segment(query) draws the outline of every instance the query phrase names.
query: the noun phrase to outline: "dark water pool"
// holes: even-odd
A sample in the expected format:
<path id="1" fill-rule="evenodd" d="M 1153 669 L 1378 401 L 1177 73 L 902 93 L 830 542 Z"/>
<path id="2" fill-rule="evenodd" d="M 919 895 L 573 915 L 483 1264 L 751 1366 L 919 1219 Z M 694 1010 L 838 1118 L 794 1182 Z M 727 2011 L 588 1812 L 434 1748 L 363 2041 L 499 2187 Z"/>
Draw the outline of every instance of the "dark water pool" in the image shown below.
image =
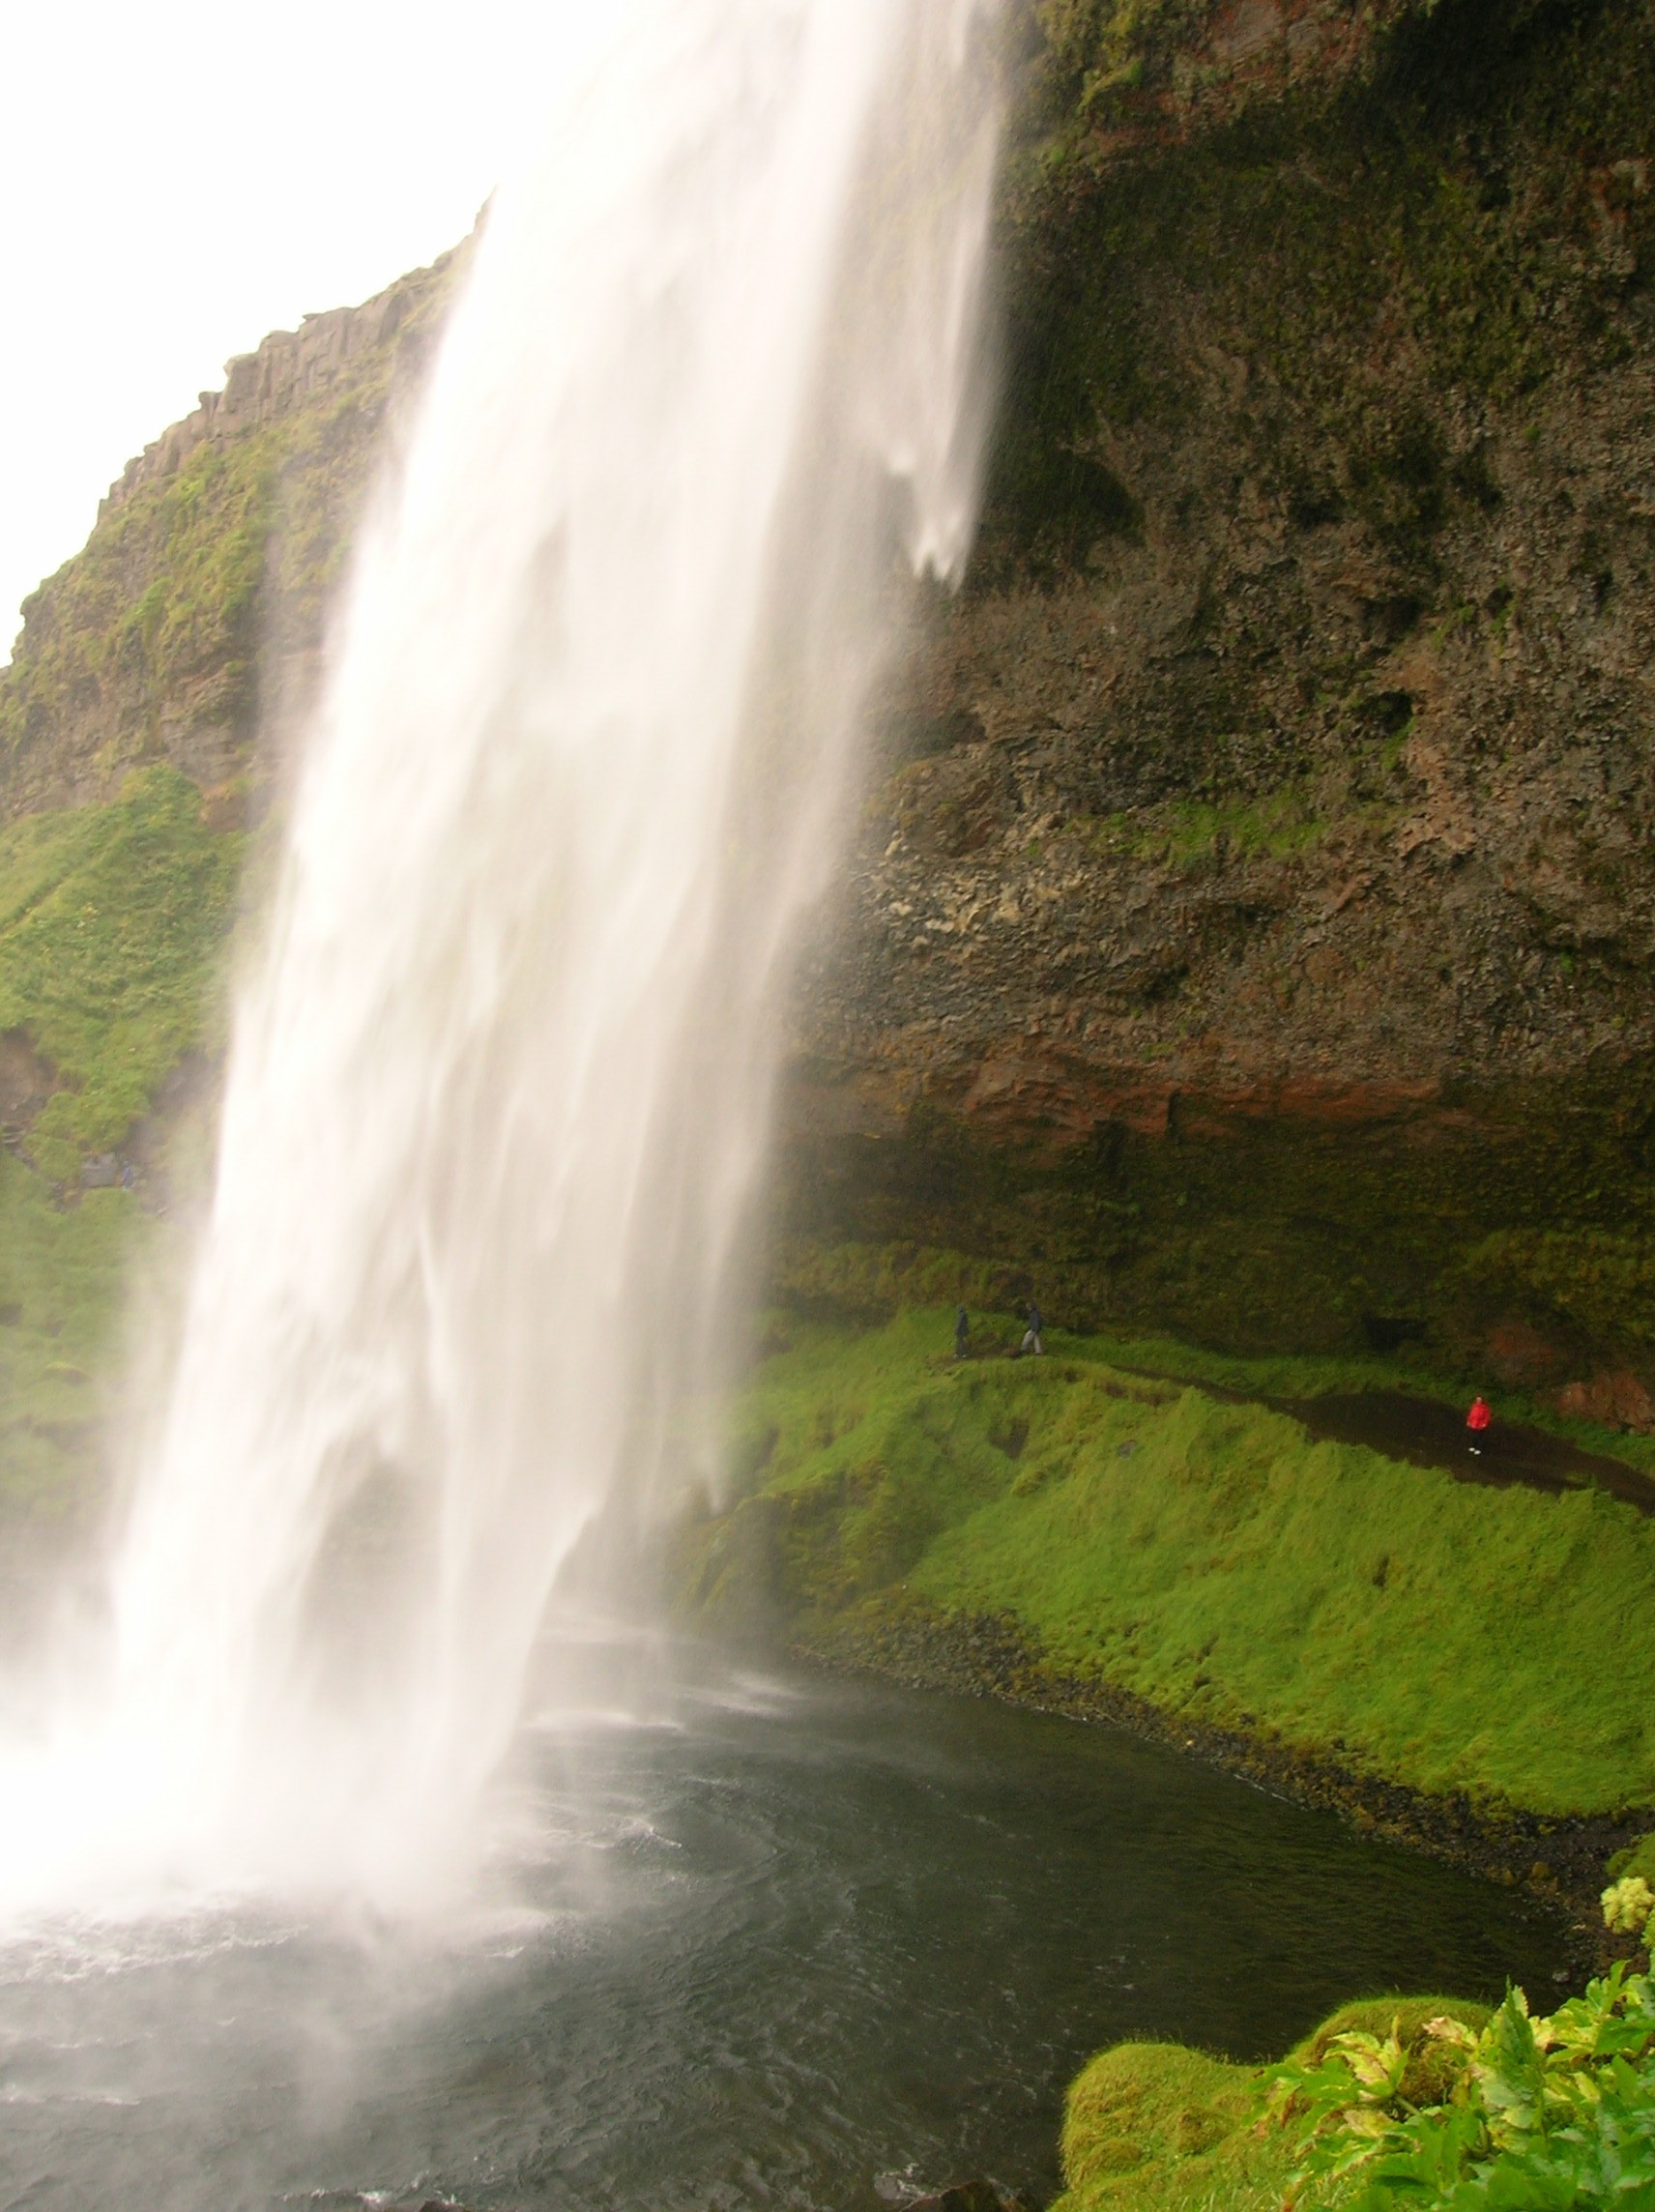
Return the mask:
<path id="1" fill-rule="evenodd" d="M 1050 2193 L 1061 2087 L 1089 2051 L 1123 2036 L 1180 2037 L 1251 2057 L 1278 2051 L 1344 1996 L 1394 1987 L 1497 1994 L 1508 1973 L 1549 1995 L 1564 1953 L 1559 1927 L 1496 1888 L 1355 1836 L 1171 1753 L 1094 1728 L 937 1696 L 735 1669 L 692 1655 L 591 1644 L 554 1657 L 558 1710 L 526 1736 L 516 1834 L 475 1912 L 418 1937 L 311 1917 L 209 1906 L 157 1925 L 55 1927 L 0 1948 L 0 2207 L 6 2212 L 215 2212 L 449 2198 L 473 2206 L 670 2212 L 748 2205 L 871 2209 L 900 2174 L 932 2183 L 973 2169 Z"/>

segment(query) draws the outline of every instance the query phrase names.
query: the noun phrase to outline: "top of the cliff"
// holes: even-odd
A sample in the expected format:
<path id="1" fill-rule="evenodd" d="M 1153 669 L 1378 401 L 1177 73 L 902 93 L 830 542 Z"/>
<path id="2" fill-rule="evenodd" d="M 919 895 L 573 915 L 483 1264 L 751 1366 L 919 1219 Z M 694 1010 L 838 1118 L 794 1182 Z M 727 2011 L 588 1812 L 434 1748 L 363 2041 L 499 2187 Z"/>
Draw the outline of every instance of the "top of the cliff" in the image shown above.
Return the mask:
<path id="1" fill-rule="evenodd" d="M 428 306 L 433 289 L 443 289 L 458 247 L 423 269 L 402 276 L 360 306 L 305 315 L 298 331 L 274 331 L 252 352 L 228 360 L 222 391 L 200 393 L 197 410 L 171 426 L 128 464 L 100 506 L 100 518 L 127 503 L 141 487 L 173 478 L 201 445 L 228 440 L 289 418 L 307 404 L 335 393 L 366 357 L 382 353 L 405 323 Z"/>
<path id="2" fill-rule="evenodd" d="M 131 461 L 102 503 L 89 543 L 23 602 L 24 621 L 10 667 L 0 671 L 0 811 L 12 814 L 111 799 L 132 768 L 165 758 L 210 793 L 246 779 L 255 729 L 278 732 L 302 707 L 313 676 L 324 610 L 379 452 L 388 410 L 416 382 L 464 254 L 464 245 L 395 282 L 362 306 L 308 316 L 227 364 L 225 384 Z"/>

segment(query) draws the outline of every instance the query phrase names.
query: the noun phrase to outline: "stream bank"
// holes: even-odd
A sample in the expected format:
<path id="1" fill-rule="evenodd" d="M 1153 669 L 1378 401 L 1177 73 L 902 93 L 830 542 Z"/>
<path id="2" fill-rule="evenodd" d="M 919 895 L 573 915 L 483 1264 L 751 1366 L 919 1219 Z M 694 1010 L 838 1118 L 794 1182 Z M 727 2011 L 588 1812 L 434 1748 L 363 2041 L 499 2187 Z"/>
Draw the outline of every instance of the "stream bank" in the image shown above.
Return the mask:
<path id="1" fill-rule="evenodd" d="M 876 1328 L 778 1316 L 735 1409 L 734 1494 L 722 1511 L 693 1510 L 675 1531 L 668 1566 L 682 1616 L 700 1632 L 790 1645 L 828 1664 L 1110 1723 L 1200 1756 L 1268 1790 L 1546 1898 L 1589 1920 L 1608 1856 L 1655 1822 L 1655 1658 L 1615 1628 L 1655 1605 L 1655 1527 L 1641 1503 L 1588 1482 L 1590 1456 L 1559 1446 L 1543 1481 L 1490 1486 L 1309 1430 L 1269 1399 L 1302 1393 L 1302 1377 L 1272 1366 L 1257 1395 L 1121 1368 L 1107 1346 L 1067 1338 L 1043 1360 L 952 1359 L 952 1311 L 907 1312 Z"/>
<path id="2" fill-rule="evenodd" d="M 1599 1964 L 1606 1943 L 1598 1903 L 1606 1861 L 1655 1824 L 1655 1813 L 1561 1819 L 1478 1805 L 1468 1793 L 1431 1794 L 1282 1742 L 1171 1712 L 1114 1685 L 1054 1668 L 1013 1615 L 948 1616 L 916 1607 L 831 1642 L 798 1644 L 794 1656 L 833 1672 L 867 1674 L 908 1686 L 992 1699 L 1014 1706 L 1114 1728 L 1182 1752 L 1292 1803 L 1339 1815 L 1359 1832 L 1404 1845 L 1512 1888 L 1523 1889 L 1568 1912 L 1580 1937 L 1579 1964 L 1582 1971 Z"/>

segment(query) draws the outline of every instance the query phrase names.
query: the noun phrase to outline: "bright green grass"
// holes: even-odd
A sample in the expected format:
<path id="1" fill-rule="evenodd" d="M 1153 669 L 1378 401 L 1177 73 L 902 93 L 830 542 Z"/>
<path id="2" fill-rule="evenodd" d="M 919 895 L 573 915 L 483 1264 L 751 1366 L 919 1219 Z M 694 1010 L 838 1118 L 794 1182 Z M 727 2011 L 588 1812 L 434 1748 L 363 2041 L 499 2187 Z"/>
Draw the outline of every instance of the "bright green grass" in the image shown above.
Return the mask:
<path id="1" fill-rule="evenodd" d="M 1062 2148 L 1066 2189 L 1052 2212 L 1277 2212 L 1294 2163 L 1290 2138 L 1275 2129 L 1262 2134 L 1255 2125 L 1258 2070 L 1174 2044 L 1125 2044 L 1098 2053 L 1077 2077 L 1066 2097 Z M 1446 2013 L 1479 2028 L 1488 2019 L 1488 2007 L 1438 1996 L 1373 1999 L 1343 2006 L 1299 2048 L 1300 2054 L 1353 2027 L 1383 2035 L 1395 2028 L 1405 2047 L 1421 2052 L 1417 2065 L 1429 2063 L 1421 2033 L 1425 2021 Z M 1297 2200 L 1307 2207 L 1338 2202 L 1338 2194 L 1313 2189 Z M 1416 2100 L 1431 2093 L 1423 2078 L 1404 2087 Z"/>
<path id="2" fill-rule="evenodd" d="M 736 1457 L 769 1534 L 758 1551 L 735 1536 L 741 1511 L 702 1531 L 697 1592 L 710 1616 L 735 1614 L 758 1560 L 804 1636 L 826 1642 L 917 1603 L 946 1614 L 1013 1613 L 1059 1671 L 1102 1679 L 1204 1723 L 1244 1728 L 1431 1790 L 1460 1789 L 1546 1814 L 1583 1813 L 1655 1802 L 1655 1646 L 1636 1627 L 1655 1615 L 1655 1522 L 1593 1490 L 1560 1497 L 1475 1488 L 1346 1443 L 1313 1442 L 1288 1415 L 1120 1373 L 1094 1357 L 952 1362 L 949 1313 L 910 1314 L 861 1335 L 825 1325 L 777 1324 L 790 1343 L 756 1369 L 738 1406 Z"/>
<path id="3" fill-rule="evenodd" d="M 244 838 L 208 830 L 196 788 L 169 767 L 154 767 L 131 777 L 122 798 L 111 805 L 24 817 L 0 832 L 0 1031 L 19 1030 L 69 1086 L 51 1098 L 29 1136 L 28 1150 L 44 1175 L 73 1181 L 84 1151 L 113 1148 L 147 1110 L 160 1082 L 201 1036 L 212 1012 L 211 984 L 223 954 Z"/>

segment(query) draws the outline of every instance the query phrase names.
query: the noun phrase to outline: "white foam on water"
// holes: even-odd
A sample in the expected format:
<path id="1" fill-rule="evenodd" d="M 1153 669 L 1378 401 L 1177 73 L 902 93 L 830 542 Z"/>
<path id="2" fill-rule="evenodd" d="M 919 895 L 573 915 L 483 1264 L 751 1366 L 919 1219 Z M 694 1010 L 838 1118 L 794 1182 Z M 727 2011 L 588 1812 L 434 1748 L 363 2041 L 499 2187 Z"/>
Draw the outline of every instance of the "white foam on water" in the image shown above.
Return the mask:
<path id="1" fill-rule="evenodd" d="M 553 103 L 540 155 L 494 205 L 434 367 L 404 464 L 361 550 L 302 776 L 265 948 L 239 996 L 213 1203 L 194 1265 L 177 1364 L 113 1567 L 108 1650 L 1 1753 L 0 1914 L 56 1905 L 150 1910 L 169 1900 L 327 1889 L 394 1911 L 463 1891 L 485 1850 L 478 1810 L 517 1726 L 533 1646 L 559 1569 L 598 1515 L 640 1511 L 709 1450 L 702 1424 L 766 1150 L 790 962 L 840 854 L 870 694 L 903 634 L 902 573 L 958 577 L 973 528 L 986 404 L 981 330 L 998 102 L 987 0 L 625 0 L 598 63 Z"/>

